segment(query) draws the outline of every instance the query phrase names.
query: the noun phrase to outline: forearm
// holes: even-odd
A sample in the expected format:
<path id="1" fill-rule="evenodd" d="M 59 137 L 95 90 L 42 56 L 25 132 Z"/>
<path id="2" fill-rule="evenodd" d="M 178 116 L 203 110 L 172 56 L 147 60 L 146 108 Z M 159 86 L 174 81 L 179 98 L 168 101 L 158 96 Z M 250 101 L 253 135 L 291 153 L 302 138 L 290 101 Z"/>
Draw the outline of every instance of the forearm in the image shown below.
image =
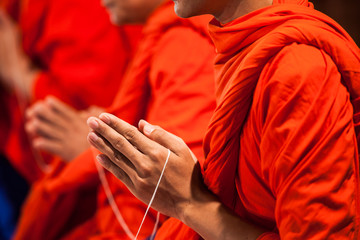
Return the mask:
<path id="1" fill-rule="evenodd" d="M 31 61 L 25 57 L 23 58 L 25 59 L 19 60 L 18 66 L 15 66 L 12 76 L 13 80 L 14 87 L 22 97 L 24 99 L 29 102 L 32 98 L 33 88 L 34 83 L 35 85 L 35 79 L 37 78 L 41 71 L 38 69 L 33 67 Z"/>
<path id="2" fill-rule="evenodd" d="M 248 240 L 253 239 L 257 239 L 260 235 L 266 231 L 266 230 L 246 222 L 236 215 L 234 214 L 226 207 L 212 194 L 206 190 L 204 190 L 186 206 L 183 212 L 184 213 L 182 221 L 207 240 L 211 240 L 224 239 L 224 240 L 241 239 Z"/>

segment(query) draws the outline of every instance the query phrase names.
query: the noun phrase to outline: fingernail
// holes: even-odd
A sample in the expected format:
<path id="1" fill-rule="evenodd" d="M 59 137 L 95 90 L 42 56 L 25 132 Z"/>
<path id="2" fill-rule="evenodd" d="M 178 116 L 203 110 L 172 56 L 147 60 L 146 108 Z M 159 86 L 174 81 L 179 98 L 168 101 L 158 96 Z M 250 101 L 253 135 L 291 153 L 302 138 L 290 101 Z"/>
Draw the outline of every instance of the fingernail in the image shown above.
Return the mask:
<path id="1" fill-rule="evenodd" d="M 104 122 L 109 125 L 110 125 L 111 121 L 109 116 L 107 114 L 103 113 L 101 114 L 100 114 L 99 118 Z"/>
<path id="2" fill-rule="evenodd" d="M 152 125 L 148 123 L 146 123 L 143 130 L 146 135 L 150 135 L 155 129 L 156 128 Z"/>
<path id="3" fill-rule="evenodd" d="M 96 142 L 97 141 L 99 137 L 93 132 L 91 132 L 91 134 L 90 132 L 88 136 L 91 141 Z"/>
<path id="4" fill-rule="evenodd" d="M 94 119 L 96 118 L 89 118 L 88 121 L 88 125 L 93 129 L 95 129 L 99 127 L 99 123 L 97 122 L 98 121 Z"/>

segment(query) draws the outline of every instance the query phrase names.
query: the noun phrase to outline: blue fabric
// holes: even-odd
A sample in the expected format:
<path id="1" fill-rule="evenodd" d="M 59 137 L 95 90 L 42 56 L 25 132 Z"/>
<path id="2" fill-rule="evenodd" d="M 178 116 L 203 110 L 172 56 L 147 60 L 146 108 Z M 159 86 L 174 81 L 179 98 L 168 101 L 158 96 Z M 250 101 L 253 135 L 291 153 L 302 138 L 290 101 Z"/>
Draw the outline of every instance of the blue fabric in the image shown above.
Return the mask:
<path id="1" fill-rule="evenodd" d="M 25 198 L 28 191 L 28 185 L 24 179 L 15 171 L 9 163 L 4 157 L 0 155 L 0 240 L 9 240 L 14 232 L 16 224 L 20 211 L 21 205 Z"/>

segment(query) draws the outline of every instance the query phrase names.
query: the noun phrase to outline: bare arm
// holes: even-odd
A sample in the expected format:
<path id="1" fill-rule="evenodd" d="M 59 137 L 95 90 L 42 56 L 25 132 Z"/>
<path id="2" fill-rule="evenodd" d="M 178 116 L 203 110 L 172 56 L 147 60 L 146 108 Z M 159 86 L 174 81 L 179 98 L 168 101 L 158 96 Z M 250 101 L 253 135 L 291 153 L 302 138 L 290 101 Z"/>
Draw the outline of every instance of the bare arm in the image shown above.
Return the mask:
<path id="1" fill-rule="evenodd" d="M 2 84 L 11 90 L 17 90 L 23 99 L 27 100 L 31 99 L 32 86 L 36 77 L 39 73 L 38 69 L 34 68 L 30 60 L 25 54 L 21 46 L 20 38 L 18 30 L 15 24 L 14 24 L 6 13 L 0 10 L 0 77 Z"/>

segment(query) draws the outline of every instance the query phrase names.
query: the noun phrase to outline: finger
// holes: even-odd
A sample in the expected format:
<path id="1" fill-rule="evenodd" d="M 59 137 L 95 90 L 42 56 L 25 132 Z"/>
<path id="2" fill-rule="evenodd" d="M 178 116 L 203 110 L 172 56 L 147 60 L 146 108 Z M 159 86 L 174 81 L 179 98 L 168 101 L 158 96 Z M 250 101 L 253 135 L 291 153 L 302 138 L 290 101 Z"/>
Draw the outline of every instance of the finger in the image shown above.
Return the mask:
<path id="1" fill-rule="evenodd" d="M 90 132 L 88 136 L 88 140 L 90 144 L 99 150 L 99 151 L 108 156 L 109 159 L 116 165 L 125 171 L 129 176 L 133 176 L 137 173 L 135 167 L 130 160 L 125 157 L 125 156 L 115 149 L 113 147 L 108 141 L 99 136 L 95 133 L 94 132 Z"/>
<path id="2" fill-rule="evenodd" d="M 188 149 L 188 148 L 184 141 L 180 138 L 175 135 L 168 132 L 161 128 L 162 127 L 152 125 L 147 122 L 144 120 L 140 120 L 139 123 L 139 130 L 144 133 L 144 135 L 161 145 L 169 149 L 177 155 L 180 156 L 186 150 L 187 153 Z"/>
<path id="3" fill-rule="evenodd" d="M 99 163 L 107 170 L 110 172 L 122 182 L 130 189 L 133 187 L 133 183 L 127 173 L 117 165 L 112 162 L 106 155 L 102 154 L 101 154 L 96 157 L 96 158 Z"/>
<path id="4" fill-rule="evenodd" d="M 76 113 L 77 111 L 73 108 L 64 103 L 58 99 L 52 96 L 50 96 L 46 98 L 46 102 L 50 107 L 52 109 L 60 116 L 66 119 L 72 119 L 73 116 L 77 114 Z"/>
<path id="5" fill-rule="evenodd" d="M 30 108 L 27 108 L 25 113 L 26 119 L 30 119 L 29 120 L 35 117 L 35 115 L 34 111 L 32 107 L 28 107 Z"/>
<path id="6" fill-rule="evenodd" d="M 118 132 L 116 130 L 99 119 L 94 117 L 92 117 L 88 119 L 88 123 L 89 127 L 106 139 L 114 148 L 120 152 L 129 159 L 131 160 L 136 167 L 139 167 L 139 159 L 142 159 L 144 157 L 143 153 L 138 150 L 132 143 L 125 138 L 125 136 Z M 130 125 L 126 126 L 133 131 L 134 127 Z M 140 134 L 142 133 L 139 132 L 135 129 L 139 135 Z M 137 134 L 133 132 L 132 134 Z"/>
<path id="7" fill-rule="evenodd" d="M 36 117 L 38 120 L 45 121 L 54 126 L 64 129 L 64 127 L 67 123 L 66 119 L 61 118 L 61 117 L 43 101 L 36 102 L 27 112 L 28 119 L 29 118 L 33 117 L 34 118 Z"/>
<path id="8" fill-rule="evenodd" d="M 50 122 L 40 120 L 35 118 L 25 123 L 25 129 L 30 135 L 34 136 L 36 135 L 41 136 L 45 138 L 52 139 L 60 140 L 64 133 L 64 131 L 60 128 L 49 123 Z"/>
<path id="9" fill-rule="evenodd" d="M 157 143 L 151 140 L 145 136 L 135 127 L 118 118 L 111 114 L 103 113 L 98 117 L 105 123 L 119 133 L 128 141 L 143 153 L 150 156 L 155 157 L 162 155 L 166 156 L 167 152 L 165 148 Z"/>
<path id="10" fill-rule="evenodd" d="M 51 154 L 57 155 L 61 155 L 62 151 L 63 151 L 61 146 L 56 140 L 52 140 L 39 137 L 41 138 L 38 138 L 34 139 L 32 143 L 33 147 L 39 150 L 47 152 Z"/>

